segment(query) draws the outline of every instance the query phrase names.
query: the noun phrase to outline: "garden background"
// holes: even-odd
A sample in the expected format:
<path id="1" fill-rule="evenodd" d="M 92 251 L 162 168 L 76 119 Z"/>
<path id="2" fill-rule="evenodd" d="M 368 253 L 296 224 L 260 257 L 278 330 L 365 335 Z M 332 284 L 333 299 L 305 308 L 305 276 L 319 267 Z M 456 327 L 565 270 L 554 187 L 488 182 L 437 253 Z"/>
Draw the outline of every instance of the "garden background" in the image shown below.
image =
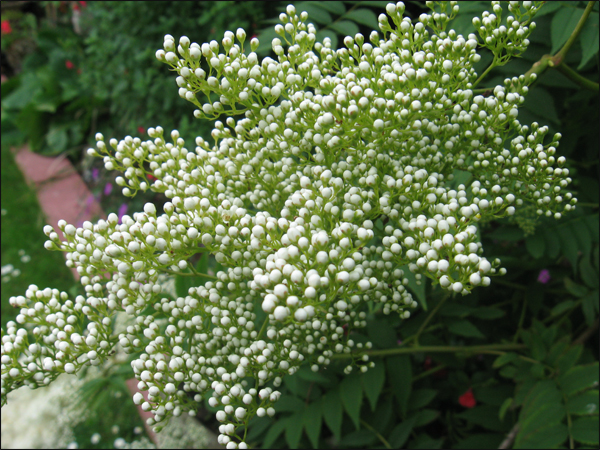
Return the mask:
<path id="1" fill-rule="evenodd" d="M 538 122 L 563 135 L 558 153 L 566 156 L 578 204 L 577 211 L 559 220 L 523 216 L 482 224 L 481 230 L 485 251 L 501 259 L 508 275 L 493 280 L 493 287 L 448 302 L 441 290 L 426 283 L 411 286 L 422 307 L 406 322 L 371 310 L 365 336 L 374 343 L 375 368 L 362 375 L 342 376 L 343 362 L 317 373 L 305 369 L 284 381 L 276 419 L 255 419 L 248 440 L 256 447 L 355 448 L 549 448 L 563 446 L 582 448 L 598 445 L 598 131 L 598 6 L 597 2 L 562 64 L 541 73 L 518 116 L 522 123 Z M 129 200 L 121 196 L 112 174 L 104 169 L 101 160 L 85 156 L 98 131 L 109 137 L 146 136 L 146 128 L 160 124 L 165 130 L 178 129 L 183 137 L 210 136 L 211 124 L 192 120 L 192 106 L 178 96 L 175 78 L 154 58 L 165 34 L 185 35 L 200 43 L 221 39 L 224 32 L 242 27 L 262 41 L 257 53 L 263 58 L 271 53 L 272 28 L 287 2 L 2 2 L 2 129 L 2 327 L 18 313 L 7 302 L 12 295 L 22 295 L 31 283 L 81 294 L 61 255 L 44 250 L 44 221 L 34 189 L 26 184 L 9 149 L 27 144 L 32 151 L 49 156 L 66 156 L 92 192 L 88 205 L 98 201 L 105 212 L 123 215 L 151 200 L 159 206 L 167 200 L 159 194 L 145 194 Z M 144 433 L 124 381 L 133 375 L 126 362 L 112 365 L 105 380 L 88 382 L 81 388 L 80 399 L 93 414 L 74 427 L 74 440 L 80 447 L 109 448 L 126 446 Z M 506 78 L 526 73 L 546 55 L 556 55 L 568 40 L 583 15 L 587 2 L 550 2 L 536 17 L 537 28 L 532 34 L 530 47 L 523 57 L 491 72 L 482 86 L 494 86 Z M 318 38 L 330 37 L 337 48 L 345 35 L 370 34 L 387 2 L 346 2 L 295 2 L 297 11 L 306 10 L 319 29 Z M 469 19 L 490 7 L 488 2 L 460 2 L 462 14 L 450 25 L 464 35 L 474 30 Z M 198 416 L 208 428 L 217 429 L 210 405 Z M 416 19 L 426 8 L 422 2 L 409 2 L 406 14 Z M 481 73 L 492 58 L 484 53 L 479 69 Z M 504 342 L 505 348 L 485 349 L 489 342 Z M 176 280 L 176 289 L 187 291 L 181 280 Z"/>

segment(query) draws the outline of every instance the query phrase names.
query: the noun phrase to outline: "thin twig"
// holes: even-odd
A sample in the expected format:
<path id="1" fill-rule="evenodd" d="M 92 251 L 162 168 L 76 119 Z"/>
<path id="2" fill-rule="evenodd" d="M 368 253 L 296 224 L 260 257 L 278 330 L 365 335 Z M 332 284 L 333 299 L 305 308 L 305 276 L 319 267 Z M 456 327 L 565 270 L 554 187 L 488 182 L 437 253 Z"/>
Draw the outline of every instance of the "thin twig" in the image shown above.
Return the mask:
<path id="1" fill-rule="evenodd" d="M 511 447 L 519 431 L 519 423 L 518 423 L 513 426 L 513 427 L 502 442 L 498 448 L 499 449 L 507 449 Z"/>

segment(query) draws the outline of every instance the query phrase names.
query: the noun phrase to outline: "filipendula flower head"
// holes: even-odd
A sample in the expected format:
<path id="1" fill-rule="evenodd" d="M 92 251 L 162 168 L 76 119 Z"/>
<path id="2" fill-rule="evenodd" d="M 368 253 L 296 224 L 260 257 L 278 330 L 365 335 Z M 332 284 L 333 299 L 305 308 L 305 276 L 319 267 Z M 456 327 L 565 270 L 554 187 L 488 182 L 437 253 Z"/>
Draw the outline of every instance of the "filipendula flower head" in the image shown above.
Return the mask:
<path id="1" fill-rule="evenodd" d="M 59 249 L 67 253 L 67 265 L 79 271 L 86 294 L 70 301 L 66 293 L 31 286 L 25 295 L 10 300 L 22 310 L 16 321 L 2 331 L 2 397 L 22 384 L 36 387 L 48 384 L 61 372 L 75 373 L 85 364 L 99 364 L 117 343 L 127 352 L 142 352 L 132 365 L 140 390 L 149 390 L 147 400 L 138 392 L 133 400 L 155 416 L 149 421 L 158 431 L 171 415 L 193 414 L 208 392 L 211 406 L 219 406 L 220 442 L 230 448 L 246 448 L 235 432 L 254 416 L 273 416 L 282 378 L 307 363 L 315 371 L 328 364 L 334 354 L 355 353 L 354 366 L 365 372 L 370 364 L 348 331 L 366 326 L 364 304 L 381 303 L 383 312 L 407 318 L 417 305 L 407 288 L 407 269 L 455 293 L 467 294 L 476 286 L 488 286 L 493 276 L 505 274 L 499 260 L 489 261 L 483 254 L 477 223 L 514 214 L 517 208 L 533 204 L 539 213 L 559 217 L 577 202 L 564 188 L 571 182 L 564 158 L 555 156 L 559 134 L 545 144 L 548 127 L 521 125 L 517 117 L 531 78 L 509 78 L 486 97 L 472 91 L 479 77 L 472 66 L 479 61 L 478 46 L 492 48 L 502 64 L 525 49 L 537 3 L 514 8 L 507 25 L 502 25 L 499 2 L 493 3 L 494 14 L 484 14 L 478 34 L 459 35 L 445 26 L 459 11 L 455 1 L 413 21 L 403 16 L 404 4 L 390 4 L 379 18 L 380 32 L 344 38 L 345 48 L 333 49 L 328 38 L 316 43 L 316 28 L 290 4 L 281 16 L 272 45 L 276 58 L 257 59 L 258 39 L 246 43 L 245 31 L 226 32 L 222 41 L 199 44 L 167 35 L 156 57 L 175 71 L 180 96 L 196 106 L 195 118 L 214 121 L 213 144 L 200 137 L 189 147 L 176 129 L 166 136 L 161 127 L 147 129 L 149 140 L 128 137 L 106 143 L 100 133 L 90 154 L 103 158 L 106 169 L 124 172 L 116 181 L 126 196 L 150 189 L 170 198 L 161 215 L 151 203 L 142 211 L 76 227 L 60 222 L 66 240 L 61 242 L 52 227 L 46 227 L 47 249 Z M 190 288 L 186 296 L 173 300 L 160 295 L 159 273 L 185 271 L 192 255 L 209 251 L 224 268 L 212 280 Z M 120 310 L 133 317 L 125 332 L 113 336 L 110 319 Z M 471 173 L 468 184 L 451 184 L 456 169 Z M 27 329 L 32 330 L 35 342 L 29 346 Z M 156 315 L 168 317 L 163 325 Z"/>

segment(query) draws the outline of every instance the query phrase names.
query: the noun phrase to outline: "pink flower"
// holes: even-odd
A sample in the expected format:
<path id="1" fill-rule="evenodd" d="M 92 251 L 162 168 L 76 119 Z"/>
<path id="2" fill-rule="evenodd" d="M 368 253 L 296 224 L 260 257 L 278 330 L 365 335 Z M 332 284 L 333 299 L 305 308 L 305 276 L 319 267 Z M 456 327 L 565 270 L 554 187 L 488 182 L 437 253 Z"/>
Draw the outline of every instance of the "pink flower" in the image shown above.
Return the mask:
<path id="1" fill-rule="evenodd" d="M 74 64 L 69 60 L 66 60 L 65 64 L 67 68 L 68 69 L 70 70 L 74 68 Z"/>
<path id="2" fill-rule="evenodd" d="M 8 20 L 5 20 L 1 22 L 1 34 L 3 35 L 12 33 L 12 29 Z"/>
<path id="3" fill-rule="evenodd" d="M 538 276 L 537 281 L 540 283 L 545 284 L 549 282 L 551 278 L 549 271 L 546 269 L 542 269 L 544 270 L 541 270 Z"/>
<path id="4" fill-rule="evenodd" d="M 93 181 L 97 181 L 99 177 L 99 169 L 97 168 L 92 168 L 92 177 Z"/>
<path id="5" fill-rule="evenodd" d="M 104 195 L 107 196 L 112 192 L 112 185 L 109 181 L 105 186 L 104 189 Z"/>
<path id="6" fill-rule="evenodd" d="M 477 402 L 474 396 L 471 388 L 469 388 L 466 392 L 461 395 L 458 400 L 460 405 L 466 408 L 472 408 L 476 406 Z"/>
<path id="7" fill-rule="evenodd" d="M 145 127 L 139 126 L 138 129 L 137 129 L 140 134 L 142 134 L 146 132 L 147 131 L 143 128 Z"/>

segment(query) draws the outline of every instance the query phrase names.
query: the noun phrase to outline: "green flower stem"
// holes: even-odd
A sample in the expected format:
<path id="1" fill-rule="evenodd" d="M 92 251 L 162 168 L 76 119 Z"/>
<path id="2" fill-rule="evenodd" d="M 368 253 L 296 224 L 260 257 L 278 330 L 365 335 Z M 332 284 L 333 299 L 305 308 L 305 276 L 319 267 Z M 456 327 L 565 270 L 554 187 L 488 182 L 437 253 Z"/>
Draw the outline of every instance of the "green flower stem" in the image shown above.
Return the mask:
<path id="1" fill-rule="evenodd" d="M 388 356 L 401 354 L 422 353 L 457 353 L 461 352 L 476 353 L 484 353 L 491 350 L 519 350 L 527 347 L 523 344 L 489 344 L 491 345 L 471 346 L 418 346 L 366 351 L 360 353 L 340 354 L 332 355 L 330 359 L 343 359 L 359 357 L 363 355 L 376 356 Z"/>
<path id="2" fill-rule="evenodd" d="M 564 60 L 568 52 L 579 36 L 587 19 L 591 13 L 595 2 L 590 1 L 587 6 L 582 16 L 570 37 L 564 45 L 554 56 L 550 55 L 544 55 L 540 60 L 533 64 L 532 68 L 524 75 L 528 81 L 532 73 L 539 77 L 549 68 L 556 68 L 568 78 L 575 83 L 584 88 L 595 91 L 599 91 L 599 84 L 585 78 L 564 64 Z"/>
<path id="3" fill-rule="evenodd" d="M 498 66 L 497 62 L 496 64 L 496 59 L 494 59 L 490 65 L 488 67 L 479 77 L 473 84 L 472 87 L 473 88 L 479 84 L 491 70 Z"/>
<path id="4" fill-rule="evenodd" d="M 572 69 L 564 63 L 562 63 L 555 67 L 560 72 L 572 81 L 581 86 L 589 90 L 599 92 L 599 83 L 594 82 L 584 77 Z M 550 67 L 552 67 L 553 62 L 552 59 L 549 63 Z"/>
<path id="5" fill-rule="evenodd" d="M 567 41 L 563 46 L 559 52 L 555 56 L 555 58 L 559 58 L 559 65 L 563 61 L 566 55 L 579 36 L 587 20 L 591 13 L 595 3 L 597 3 L 593 1 L 589 1 L 583 14 L 571 35 Z"/>
<path id="6" fill-rule="evenodd" d="M 519 335 L 522 330 L 523 325 L 526 312 L 527 305 L 527 301 L 523 301 L 523 303 L 520 317 L 519 322 L 517 329 L 513 338 L 513 343 L 517 343 Z"/>
<path id="7" fill-rule="evenodd" d="M 256 338 L 257 341 L 260 340 L 260 339 L 264 333 L 267 327 L 269 320 L 268 316 L 267 316 L 264 321 L 258 334 Z"/>
<path id="8" fill-rule="evenodd" d="M 369 424 L 365 421 L 362 419 L 360 419 L 360 423 L 375 434 L 377 437 L 383 444 L 387 449 L 392 449 L 392 448 L 388 441 L 376 430 Z"/>
<path id="9" fill-rule="evenodd" d="M 450 294 L 445 295 L 442 299 L 430 313 L 423 323 L 414 336 L 415 346 L 419 346 L 419 338 L 422 333 L 427 325 L 431 320 L 436 313 L 450 296 Z"/>

